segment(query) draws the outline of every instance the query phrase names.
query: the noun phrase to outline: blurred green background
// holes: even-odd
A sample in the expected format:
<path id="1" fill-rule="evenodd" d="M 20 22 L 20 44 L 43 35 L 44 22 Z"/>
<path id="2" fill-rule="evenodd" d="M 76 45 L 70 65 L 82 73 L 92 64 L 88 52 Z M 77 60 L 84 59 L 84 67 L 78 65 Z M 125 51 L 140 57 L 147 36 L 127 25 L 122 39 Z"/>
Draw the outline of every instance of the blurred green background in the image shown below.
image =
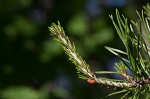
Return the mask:
<path id="1" fill-rule="evenodd" d="M 95 99 L 106 98 L 105 96 L 109 93 L 114 91 L 114 88 L 108 88 L 108 86 L 94 85 L 89 85 L 86 81 L 79 79 L 76 73 L 74 66 L 70 61 L 56 41 L 54 41 L 48 29 L 52 22 L 57 22 L 58 19 L 65 30 L 66 33 L 75 44 L 78 51 L 83 57 L 91 66 L 94 71 L 101 70 L 113 70 L 113 64 L 119 60 L 104 48 L 104 46 L 109 46 L 120 49 L 124 50 L 123 46 L 118 36 L 108 15 L 112 14 L 115 15 L 115 9 L 118 8 L 120 12 L 130 19 L 135 20 L 136 16 L 135 10 L 140 10 L 142 6 L 146 4 L 148 0 L 0 0 L 0 98 L 5 99 Z M 118 76 L 109 75 L 111 76 L 104 76 L 113 78 Z"/>

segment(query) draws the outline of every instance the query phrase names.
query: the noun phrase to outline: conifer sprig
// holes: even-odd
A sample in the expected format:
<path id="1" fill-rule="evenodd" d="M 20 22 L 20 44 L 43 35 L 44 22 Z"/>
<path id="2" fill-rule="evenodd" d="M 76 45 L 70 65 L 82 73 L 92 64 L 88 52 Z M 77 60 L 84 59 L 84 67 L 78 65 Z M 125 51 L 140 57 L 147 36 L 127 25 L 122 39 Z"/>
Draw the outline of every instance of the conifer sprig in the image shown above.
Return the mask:
<path id="1" fill-rule="evenodd" d="M 59 22 L 58 21 L 58 25 L 57 26 L 54 22 L 51 26 L 50 28 L 49 26 L 49 29 L 52 35 L 54 35 L 56 40 L 60 43 L 63 48 L 63 49 L 69 57 L 70 60 L 74 63 L 76 67 L 80 78 L 85 79 L 92 79 L 94 78 L 94 74 L 91 70 L 89 66 L 82 58 L 77 52 L 75 47 L 74 43 L 71 43 L 69 39 L 65 34 L 64 30 L 61 26 Z"/>
<path id="2" fill-rule="evenodd" d="M 134 87 L 138 85 L 139 84 L 134 81 L 131 82 L 127 81 L 121 81 L 109 79 L 105 78 L 105 79 L 100 77 L 96 77 L 96 76 L 92 71 L 90 68 L 90 67 L 82 58 L 77 52 L 75 47 L 73 43 L 71 43 L 69 39 L 65 34 L 64 30 L 61 26 L 59 22 L 58 21 L 58 25 L 57 26 L 54 22 L 49 29 L 52 35 L 54 35 L 56 40 L 60 43 L 63 48 L 63 49 L 69 57 L 69 58 L 75 65 L 78 72 L 79 77 L 86 80 L 90 79 L 95 80 L 95 82 L 106 85 L 108 85 L 116 87 L 127 88 Z M 122 75 L 126 76 L 127 79 L 127 75 L 123 73 L 119 73 Z M 103 74 L 108 72 L 103 71 Z"/>
<path id="3" fill-rule="evenodd" d="M 123 88 L 123 90 L 110 94 L 111 95 L 122 93 L 124 93 L 123 98 L 128 96 L 129 94 L 133 94 L 128 98 L 133 99 L 140 99 L 144 97 L 145 99 L 149 99 L 150 97 L 150 24 L 149 26 L 150 20 L 149 12 L 150 10 L 150 6 L 149 4 L 144 7 L 145 11 L 142 11 L 142 13 L 137 12 L 139 18 L 138 22 L 131 21 L 129 24 L 127 18 L 126 18 L 122 15 L 121 17 L 118 10 L 116 10 L 116 17 L 117 21 L 118 22 L 114 21 L 114 18 L 111 14 L 110 17 L 111 19 L 117 32 L 125 47 L 126 51 L 122 51 L 114 48 L 108 47 L 105 48 L 115 55 L 120 59 L 120 63 L 115 63 L 114 69 L 115 67 L 116 71 L 117 72 L 105 71 L 96 71 L 94 75 L 94 73 L 91 69 L 90 67 L 77 52 L 77 51 L 73 42 L 72 44 L 69 39 L 66 35 L 63 28 L 58 21 L 57 26 L 54 22 L 49 28 L 49 29 L 51 33 L 60 44 L 63 48 L 63 49 L 69 57 L 69 58 L 75 65 L 78 72 L 79 77 L 86 80 L 90 83 L 96 83 L 113 86 L 115 87 L 119 87 Z M 125 78 L 124 79 L 124 80 L 111 79 L 107 78 L 97 77 L 96 74 L 116 74 L 120 75 Z M 131 76 L 126 72 L 130 70 L 133 76 Z M 122 54 L 127 56 L 127 58 L 122 57 Z M 144 14 L 144 12 L 147 16 L 146 18 Z"/>

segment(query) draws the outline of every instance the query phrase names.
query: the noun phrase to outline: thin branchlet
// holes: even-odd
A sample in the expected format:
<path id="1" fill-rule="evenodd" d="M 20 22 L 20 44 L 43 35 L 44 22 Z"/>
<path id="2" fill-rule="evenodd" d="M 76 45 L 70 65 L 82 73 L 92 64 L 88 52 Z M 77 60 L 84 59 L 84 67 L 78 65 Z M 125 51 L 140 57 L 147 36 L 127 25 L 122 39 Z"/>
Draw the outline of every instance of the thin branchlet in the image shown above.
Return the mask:
<path id="1" fill-rule="evenodd" d="M 64 30 L 61 26 L 59 22 L 58 21 L 58 25 L 57 26 L 54 22 L 51 26 L 50 28 L 49 26 L 49 29 L 51 33 L 51 34 L 55 36 L 56 40 L 58 40 L 63 48 L 63 49 L 69 57 L 69 58 L 77 67 L 78 72 L 80 72 L 87 76 L 87 78 L 93 78 L 94 76 L 94 74 L 91 70 L 89 66 L 82 58 L 77 52 L 75 47 L 73 43 L 71 43 L 69 39 L 65 34 Z"/>
<path id="2" fill-rule="evenodd" d="M 106 85 L 108 85 L 116 87 L 127 88 L 136 87 L 136 83 L 134 82 L 125 82 L 115 81 L 104 79 L 106 80 L 96 78 L 96 82 L 99 83 Z"/>

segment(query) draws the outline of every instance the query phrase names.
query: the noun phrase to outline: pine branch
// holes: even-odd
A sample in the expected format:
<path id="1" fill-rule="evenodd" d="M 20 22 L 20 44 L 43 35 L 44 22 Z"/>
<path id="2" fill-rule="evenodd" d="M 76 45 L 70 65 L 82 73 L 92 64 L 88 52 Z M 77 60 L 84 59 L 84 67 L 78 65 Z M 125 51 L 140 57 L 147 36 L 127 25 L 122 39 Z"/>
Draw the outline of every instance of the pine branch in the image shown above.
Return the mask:
<path id="1" fill-rule="evenodd" d="M 110 94 L 111 95 L 122 93 L 126 93 L 121 97 L 123 98 L 129 95 L 129 94 L 133 94 L 128 98 L 136 99 L 140 99 L 144 97 L 145 95 L 145 99 L 149 99 L 150 97 L 150 45 L 150 24 L 149 26 L 150 20 L 149 12 L 150 10 L 150 4 L 149 4 L 144 7 L 145 11 L 142 11 L 142 13 L 137 12 L 139 19 L 139 25 L 138 22 L 131 21 L 131 23 L 128 23 L 128 20 L 122 15 L 121 17 L 118 10 L 116 10 L 116 16 L 117 22 L 115 22 L 112 15 L 110 15 L 110 19 L 111 18 L 117 32 L 125 47 L 126 51 L 123 51 L 109 47 L 106 47 L 107 51 L 108 50 L 115 55 L 120 59 L 120 63 L 115 63 L 114 69 L 115 67 L 116 71 L 117 72 L 105 71 L 96 71 L 94 75 L 94 73 L 91 69 L 90 67 L 77 52 L 77 51 L 73 42 L 72 44 L 69 39 L 66 35 L 63 28 L 58 21 L 58 25 L 57 26 L 54 22 L 49 28 L 49 29 L 51 33 L 63 48 L 63 49 L 69 57 L 69 58 L 76 67 L 79 77 L 85 80 L 87 80 L 88 83 L 92 84 L 97 83 L 116 87 L 120 87 L 124 89 L 123 90 Z M 111 79 L 107 78 L 97 77 L 96 74 L 116 74 L 120 75 L 125 79 L 123 80 Z M 127 71 L 129 71 L 130 70 L 132 72 L 133 76 L 128 75 Z M 122 57 L 122 54 L 127 56 L 127 58 Z M 144 16 L 144 12 L 148 16 L 146 17 Z"/>
<path id="2" fill-rule="evenodd" d="M 69 57 L 69 58 L 75 65 L 79 74 L 79 77 L 86 80 L 90 83 L 96 83 L 94 82 L 106 85 L 108 85 L 116 87 L 126 88 L 135 87 L 139 85 L 139 83 L 135 81 L 130 82 L 126 81 L 122 82 L 120 81 L 116 81 L 109 79 L 97 78 L 95 74 L 94 74 L 90 68 L 90 67 L 82 58 L 77 52 L 75 47 L 73 43 L 71 43 L 69 39 L 65 34 L 64 30 L 61 26 L 59 22 L 58 21 L 58 25 L 57 26 L 54 22 L 49 29 L 52 35 L 54 35 L 56 40 L 60 43 L 63 48 L 63 49 Z M 126 73 L 125 76 L 127 76 Z"/>

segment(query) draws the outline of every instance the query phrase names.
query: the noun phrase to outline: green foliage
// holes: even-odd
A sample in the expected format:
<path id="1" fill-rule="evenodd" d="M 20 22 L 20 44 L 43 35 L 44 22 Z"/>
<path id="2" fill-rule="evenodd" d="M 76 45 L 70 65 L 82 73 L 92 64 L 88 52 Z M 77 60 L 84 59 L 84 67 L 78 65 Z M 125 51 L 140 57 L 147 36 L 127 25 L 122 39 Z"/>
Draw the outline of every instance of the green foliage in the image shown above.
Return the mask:
<path id="1" fill-rule="evenodd" d="M 146 14 L 148 19 L 150 20 L 150 4 L 147 4 L 147 5 L 143 7 L 145 11 L 144 13 Z"/>
<path id="2" fill-rule="evenodd" d="M 54 22 L 49 28 L 50 32 L 54 35 L 56 40 L 60 43 L 66 53 L 69 57 L 69 58 L 75 65 L 79 74 L 79 78 L 85 79 L 90 83 L 95 83 L 95 82 L 116 87 L 120 87 L 124 89 L 123 90 L 110 94 L 109 96 L 116 94 L 124 93 L 122 97 L 123 98 L 128 97 L 126 98 L 133 99 L 142 99 L 140 98 L 149 99 L 150 97 L 150 85 L 149 87 L 150 81 L 150 66 L 149 68 L 150 60 L 150 47 L 149 49 L 150 41 L 150 29 L 149 22 L 150 24 L 149 15 L 150 6 L 148 3 L 148 5 L 144 7 L 145 11 L 146 12 L 142 11 L 141 14 L 138 11 L 137 14 L 139 18 L 138 22 L 130 21 L 129 23 L 128 19 L 123 16 L 123 14 L 121 17 L 118 10 L 116 10 L 116 20 L 117 18 L 116 22 L 111 14 L 110 17 L 111 19 L 117 32 L 125 47 L 126 51 L 122 51 L 114 48 L 106 47 L 106 49 L 113 53 L 115 55 L 120 59 L 120 63 L 115 63 L 114 69 L 115 67 L 116 71 L 117 72 L 105 71 L 96 71 L 94 75 L 93 71 L 90 68 L 90 67 L 82 58 L 77 52 L 74 44 L 70 42 L 69 38 L 66 36 L 64 31 L 59 22 L 57 26 Z M 97 77 L 96 74 L 116 74 L 120 75 L 125 79 L 123 80 L 111 79 L 107 78 Z M 131 72 L 133 76 L 130 76 L 128 73 L 129 70 Z M 145 17 L 144 13 L 148 15 Z"/>
<path id="3" fill-rule="evenodd" d="M 150 79 L 150 69 L 148 66 L 148 65 L 150 61 L 149 44 L 150 44 L 149 39 L 150 41 L 150 30 L 148 17 L 145 17 L 143 13 L 144 13 L 142 10 L 141 16 L 138 11 L 137 13 L 139 17 L 139 23 L 136 23 L 132 21 L 129 24 L 127 19 L 122 14 L 122 18 L 120 15 L 117 9 L 116 12 L 117 24 L 114 20 L 112 15 L 110 15 L 110 16 L 118 34 L 122 41 L 126 49 L 126 52 L 123 52 L 119 50 L 107 47 L 105 48 L 107 49 L 117 56 L 121 59 L 121 62 L 118 64 L 116 64 L 116 67 L 119 74 L 123 75 L 125 79 L 129 82 L 134 82 L 136 85 L 136 87 L 129 90 L 125 93 L 127 94 L 131 93 L 132 94 L 130 98 L 137 99 L 141 99 L 142 97 L 146 97 L 143 99 L 149 99 L 150 97 L 149 93 L 150 91 L 149 87 Z M 129 77 L 127 73 L 128 68 L 132 72 L 133 76 L 134 77 Z M 125 59 L 119 54 L 123 54 L 127 56 L 127 59 Z M 146 12 L 148 10 L 147 8 Z M 124 97 L 128 95 L 123 96 Z M 147 15 L 147 12 L 146 13 Z"/>

